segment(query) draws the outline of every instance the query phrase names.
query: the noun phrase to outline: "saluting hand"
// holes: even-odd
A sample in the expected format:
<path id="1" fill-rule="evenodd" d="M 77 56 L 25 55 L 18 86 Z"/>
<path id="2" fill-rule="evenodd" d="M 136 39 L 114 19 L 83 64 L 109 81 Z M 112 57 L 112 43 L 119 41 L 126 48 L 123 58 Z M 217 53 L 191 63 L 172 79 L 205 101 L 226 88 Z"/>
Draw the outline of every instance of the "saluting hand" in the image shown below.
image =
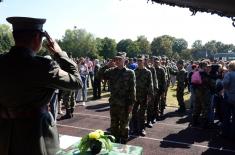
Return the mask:
<path id="1" fill-rule="evenodd" d="M 45 32 L 45 34 L 47 41 L 47 49 L 53 54 L 62 52 L 62 51 L 59 45 L 56 41 L 51 38 L 47 32 Z"/>

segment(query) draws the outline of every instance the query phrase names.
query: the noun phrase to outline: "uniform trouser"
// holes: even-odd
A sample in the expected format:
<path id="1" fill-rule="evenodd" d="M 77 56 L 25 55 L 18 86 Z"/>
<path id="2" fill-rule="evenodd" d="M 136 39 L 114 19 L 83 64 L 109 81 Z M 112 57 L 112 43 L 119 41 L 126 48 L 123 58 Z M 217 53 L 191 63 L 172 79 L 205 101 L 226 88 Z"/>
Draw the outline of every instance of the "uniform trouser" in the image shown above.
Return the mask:
<path id="1" fill-rule="evenodd" d="M 63 102 L 64 104 L 66 109 L 73 109 L 75 105 L 75 91 L 64 91 L 63 98 Z"/>
<path id="2" fill-rule="evenodd" d="M 160 111 L 159 107 L 160 97 L 160 93 L 158 93 L 154 95 L 154 113 L 155 117 L 158 117 L 159 115 L 159 111 Z"/>
<path id="3" fill-rule="evenodd" d="M 110 111 L 111 121 L 111 125 L 110 130 L 111 128 L 111 134 L 117 139 L 121 138 L 125 140 L 129 139 L 128 138 L 129 128 L 130 114 L 128 112 L 128 108 L 130 107 L 117 105 L 114 103 L 110 102 Z"/>
<path id="4" fill-rule="evenodd" d="M 145 129 L 145 118 L 146 118 L 145 116 L 147 108 L 147 100 L 138 100 L 137 98 L 137 100 L 134 104 L 132 112 L 132 129 L 137 131 L 138 132 L 144 129 Z"/>
<path id="5" fill-rule="evenodd" d="M 224 116 L 223 118 L 222 127 L 222 131 L 223 135 L 229 137 L 234 140 L 235 138 L 235 104 L 230 104 L 225 101 L 223 104 L 223 108 L 222 106 Z M 231 119 L 232 116 L 232 121 Z"/>
<path id="6" fill-rule="evenodd" d="M 185 109 L 185 105 L 183 95 L 184 97 L 184 88 L 180 87 L 177 87 L 177 91 L 176 94 L 179 107 L 182 109 L 182 108 Z"/>
<path id="7" fill-rule="evenodd" d="M 151 96 L 151 100 L 147 103 L 147 120 L 148 122 L 154 120 L 156 118 L 155 105 L 155 100 L 154 95 L 152 98 Z"/>
<path id="8" fill-rule="evenodd" d="M 94 79 L 93 92 L 93 96 L 94 98 L 98 97 L 98 99 L 101 95 L 101 81 L 99 79 L 95 78 Z"/>
<path id="9" fill-rule="evenodd" d="M 202 118 L 204 121 L 208 121 L 208 113 L 210 101 L 211 98 L 210 91 L 205 88 L 196 88 L 195 91 L 195 103 L 193 110 L 193 116 L 194 118 L 198 118 L 200 115 L 201 114 L 202 114 Z"/>

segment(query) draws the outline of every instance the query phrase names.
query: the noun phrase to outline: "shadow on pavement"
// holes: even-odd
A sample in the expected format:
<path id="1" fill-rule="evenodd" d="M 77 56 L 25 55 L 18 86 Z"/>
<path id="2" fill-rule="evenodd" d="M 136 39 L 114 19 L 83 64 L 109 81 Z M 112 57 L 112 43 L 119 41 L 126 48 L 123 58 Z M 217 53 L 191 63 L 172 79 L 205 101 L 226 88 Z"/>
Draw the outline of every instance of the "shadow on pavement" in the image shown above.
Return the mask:
<path id="1" fill-rule="evenodd" d="M 218 135 L 219 131 L 218 129 L 205 129 L 189 127 L 187 128 L 182 130 L 177 133 L 168 135 L 169 136 L 164 137 L 162 143 L 161 141 L 160 147 L 167 148 L 189 148 L 193 147 L 190 145 L 197 143 L 198 143 L 209 142 L 205 144 L 198 144 L 200 145 L 204 145 L 210 147 L 202 154 L 211 154 L 215 155 L 220 154 L 235 154 L 235 143 L 227 140 Z"/>
<path id="2" fill-rule="evenodd" d="M 190 145 L 195 143 L 195 142 L 199 143 L 201 142 L 208 141 L 212 138 L 215 133 L 211 132 L 205 132 L 204 130 L 197 128 L 193 128 L 189 127 L 187 128 L 182 130 L 175 134 L 171 134 L 162 139 L 165 140 L 161 142 L 160 147 L 169 148 L 190 148 Z"/>
<path id="3" fill-rule="evenodd" d="M 109 111 L 110 107 L 110 104 L 108 103 L 104 103 L 103 104 L 99 104 L 87 106 L 86 105 L 86 109 L 91 110 L 95 110 L 96 112 L 100 112 Z"/>

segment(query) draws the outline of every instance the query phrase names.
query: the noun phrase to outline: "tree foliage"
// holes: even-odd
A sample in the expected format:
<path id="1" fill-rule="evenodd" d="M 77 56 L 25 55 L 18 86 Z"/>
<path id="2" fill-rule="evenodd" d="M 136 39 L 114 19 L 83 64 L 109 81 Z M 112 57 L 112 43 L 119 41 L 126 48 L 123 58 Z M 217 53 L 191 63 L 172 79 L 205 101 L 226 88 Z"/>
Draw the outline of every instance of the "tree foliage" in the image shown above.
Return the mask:
<path id="1" fill-rule="evenodd" d="M 61 41 L 61 45 L 64 50 L 70 52 L 71 52 L 74 57 L 86 57 L 86 56 L 94 58 L 98 57 L 96 45 L 96 40 L 92 34 L 87 32 L 83 29 L 75 29 L 71 30 L 69 29 L 67 30 L 66 30 L 65 34 L 62 39 Z"/>
<path id="2" fill-rule="evenodd" d="M 180 53 L 188 48 L 188 44 L 186 40 L 181 38 L 182 39 L 174 39 L 172 47 L 172 51 L 175 52 Z"/>
<path id="3" fill-rule="evenodd" d="M 120 40 L 117 44 L 117 52 L 127 52 L 128 47 L 132 44 L 133 41 L 130 39 L 124 39 Z"/>
<path id="4" fill-rule="evenodd" d="M 146 37 L 142 35 L 140 36 L 138 36 L 136 42 L 138 47 L 138 51 L 139 50 L 141 51 L 138 53 L 143 54 L 150 54 L 151 50 L 150 52 L 150 44 Z"/>
<path id="5" fill-rule="evenodd" d="M 150 43 L 147 38 L 143 35 L 138 36 L 137 40 L 125 39 L 120 40 L 117 44 L 114 39 L 108 37 L 102 38 L 95 38 L 92 34 L 88 32 L 84 29 L 79 29 L 75 28 L 66 30 L 64 35 L 61 40 L 57 40 L 62 49 L 70 53 L 72 53 L 73 57 L 83 57 L 100 58 L 102 57 L 106 59 L 109 58 L 113 58 L 119 51 L 126 52 L 128 57 L 135 57 L 140 54 L 161 55 L 159 56 L 165 55 L 171 58 L 178 59 L 182 58 L 185 59 L 198 59 L 207 57 L 208 58 L 213 58 L 214 54 L 218 53 L 222 53 L 235 52 L 235 46 L 232 44 L 225 44 L 219 41 L 213 40 L 209 41 L 203 45 L 201 40 L 197 40 L 193 43 L 191 48 L 188 48 L 188 43 L 185 39 L 181 38 L 176 38 L 168 35 L 164 35 L 159 37 L 154 38 L 150 45 Z M 4 24 L 0 24 L 0 53 L 7 52 L 11 47 L 14 43 L 10 27 Z M 43 55 L 48 54 L 47 50 L 43 47 L 38 54 Z"/>
<path id="6" fill-rule="evenodd" d="M 8 25 L 2 24 L 0 24 L 0 53 L 3 53 L 9 51 L 9 50 L 14 43 L 13 38 L 11 31 L 11 29 Z"/>
<path id="7" fill-rule="evenodd" d="M 107 37 L 103 38 L 105 39 L 100 39 L 100 38 L 96 40 L 97 44 L 97 48 L 99 52 L 100 56 L 101 56 L 106 59 L 109 58 L 113 58 L 116 54 L 116 45 L 117 47 L 115 40 L 113 39 L 111 39 Z"/>
<path id="8" fill-rule="evenodd" d="M 175 39 L 176 38 L 166 35 L 164 35 L 153 39 L 152 43 L 151 44 L 151 50 L 153 55 L 165 55 L 171 57 L 173 52 L 172 50 L 172 46 Z"/>

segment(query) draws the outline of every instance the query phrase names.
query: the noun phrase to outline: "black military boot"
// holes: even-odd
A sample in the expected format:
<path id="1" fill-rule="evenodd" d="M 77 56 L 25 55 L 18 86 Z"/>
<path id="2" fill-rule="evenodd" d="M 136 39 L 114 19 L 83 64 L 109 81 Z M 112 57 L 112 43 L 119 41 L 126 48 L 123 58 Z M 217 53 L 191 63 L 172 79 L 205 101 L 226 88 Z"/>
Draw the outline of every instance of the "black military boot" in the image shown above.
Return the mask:
<path id="1" fill-rule="evenodd" d="M 73 117 L 74 108 L 72 108 L 71 107 L 70 112 L 71 117 Z"/>
<path id="2" fill-rule="evenodd" d="M 144 137 L 145 136 L 146 136 L 145 128 L 144 130 L 143 128 L 140 132 L 140 136 Z"/>
<path id="3" fill-rule="evenodd" d="M 147 121 L 146 126 L 146 127 L 151 128 L 153 127 L 153 125 L 151 121 Z"/>
<path id="4" fill-rule="evenodd" d="M 71 109 L 66 109 L 66 114 L 62 116 L 59 120 L 68 119 L 72 118 L 73 116 L 71 113 Z"/>
<path id="5" fill-rule="evenodd" d="M 198 117 L 197 116 L 193 116 L 192 119 L 191 126 L 194 127 L 195 127 L 199 125 L 198 121 Z"/>

